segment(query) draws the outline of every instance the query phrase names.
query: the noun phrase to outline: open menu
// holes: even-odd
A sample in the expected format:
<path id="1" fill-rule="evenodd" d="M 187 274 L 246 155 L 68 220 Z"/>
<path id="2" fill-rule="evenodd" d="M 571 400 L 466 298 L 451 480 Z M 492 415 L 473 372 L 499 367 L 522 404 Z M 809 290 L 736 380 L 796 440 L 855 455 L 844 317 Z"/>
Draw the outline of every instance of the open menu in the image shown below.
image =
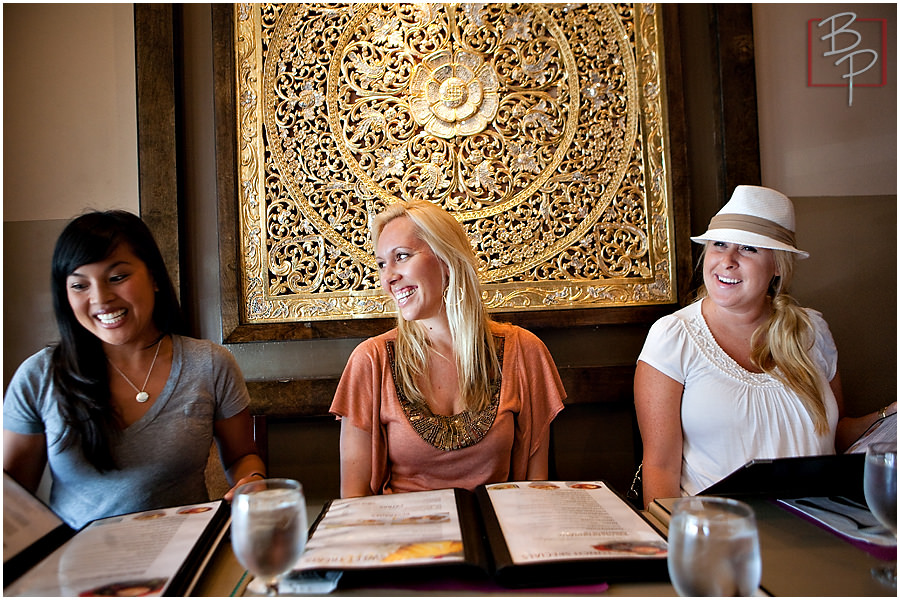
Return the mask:
<path id="1" fill-rule="evenodd" d="M 867 447 L 874 443 L 887 442 L 897 443 L 897 413 L 895 412 L 877 420 L 871 425 L 867 429 L 844 453 L 865 453 Z"/>
<path id="2" fill-rule="evenodd" d="M 880 554 L 879 549 L 886 548 L 896 554 L 897 540 L 893 533 L 879 522 L 864 502 L 842 496 L 830 496 L 828 497 L 812 497 L 785 499 L 778 499 L 778 504 L 783 506 L 835 534 L 874 554 Z"/>
<path id="3" fill-rule="evenodd" d="M 392 569 L 399 567 L 453 567 L 475 569 L 493 576 L 498 583 L 510 587 L 575 583 L 580 581 L 641 580 L 666 579 L 666 539 L 610 487 L 600 481 L 561 482 L 537 481 L 494 484 L 479 487 L 475 492 L 451 489 L 334 500 L 326 504 L 313 526 L 305 552 L 296 570 L 345 571 Z"/>
<path id="4" fill-rule="evenodd" d="M 3 531 L 4 559 L 4 596 L 51 596 L 180 595 L 189 593 L 196 584 L 203 567 L 227 529 L 229 511 L 226 503 L 219 501 L 146 511 L 96 520 L 76 532 L 46 506 L 4 472 L 4 508 Z"/>

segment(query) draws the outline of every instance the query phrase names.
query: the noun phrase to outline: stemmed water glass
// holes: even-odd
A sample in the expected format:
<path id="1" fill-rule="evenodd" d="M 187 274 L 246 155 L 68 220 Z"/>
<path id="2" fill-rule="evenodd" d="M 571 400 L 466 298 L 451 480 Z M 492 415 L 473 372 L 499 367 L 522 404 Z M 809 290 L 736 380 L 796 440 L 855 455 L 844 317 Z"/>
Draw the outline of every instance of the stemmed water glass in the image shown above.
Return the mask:
<path id="1" fill-rule="evenodd" d="M 891 442 L 872 443 L 867 447 L 864 471 L 864 492 L 866 502 L 870 510 L 880 523 L 892 532 L 895 537 L 897 533 L 897 452 L 896 444 Z M 896 588 L 896 564 L 873 568 L 873 575 L 881 582 Z"/>
<path id="2" fill-rule="evenodd" d="M 305 548 L 307 533 L 307 517 L 306 504 L 302 486 L 299 482 L 289 479 L 267 479 L 247 483 L 237 488 L 232 501 L 232 513 L 231 534 L 232 544 L 236 557 L 246 569 L 265 582 L 267 595 L 277 595 L 280 577 L 289 572 L 296 563 Z"/>
<path id="3" fill-rule="evenodd" d="M 737 500 L 708 496 L 698 496 L 679 499 L 674 506 L 668 530 L 668 569 L 671 581 L 680 596 L 750 596 L 757 592 L 761 576 L 761 558 L 754 511 L 746 504 Z"/>

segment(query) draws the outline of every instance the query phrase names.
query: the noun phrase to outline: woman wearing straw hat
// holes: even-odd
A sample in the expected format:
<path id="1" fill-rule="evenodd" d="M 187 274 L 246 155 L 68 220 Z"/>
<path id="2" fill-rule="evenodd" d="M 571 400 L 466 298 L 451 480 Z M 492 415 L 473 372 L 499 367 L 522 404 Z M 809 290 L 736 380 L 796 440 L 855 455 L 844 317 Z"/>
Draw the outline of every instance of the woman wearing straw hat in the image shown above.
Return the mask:
<path id="1" fill-rule="evenodd" d="M 754 458 L 832 454 L 845 446 L 894 405 L 860 418 L 844 418 L 836 348 L 829 329 L 820 312 L 801 307 L 787 294 L 796 260 L 807 258 L 809 254 L 795 247 L 795 224 L 793 204 L 785 195 L 765 187 L 738 185 L 728 203 L 712 218 L 707 233 L 690 239 L 703 245 L 703 282 L 697 301 L 653 324 L 638 360 L 635 378 L 635 405 L 644 448 L 642 472 L 644 504 L 657 498 L 696 494 Z"/>

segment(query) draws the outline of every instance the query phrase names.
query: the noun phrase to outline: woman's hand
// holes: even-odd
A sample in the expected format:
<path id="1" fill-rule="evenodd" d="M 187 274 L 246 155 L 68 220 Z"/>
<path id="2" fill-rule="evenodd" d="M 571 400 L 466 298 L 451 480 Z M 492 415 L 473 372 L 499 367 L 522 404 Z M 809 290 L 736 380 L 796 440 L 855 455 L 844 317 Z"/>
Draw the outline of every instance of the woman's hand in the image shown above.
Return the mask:
<path id="1" fill-rule="evenodd" d="M 224 494 L 224 499 L 230 503 L 233 498 L 234 494 L 237 488 L 246 483 L 253 481 L 265 479 L 266 475 L 261 472 L 254 472 L 239 479 L 231 489 Z"/>

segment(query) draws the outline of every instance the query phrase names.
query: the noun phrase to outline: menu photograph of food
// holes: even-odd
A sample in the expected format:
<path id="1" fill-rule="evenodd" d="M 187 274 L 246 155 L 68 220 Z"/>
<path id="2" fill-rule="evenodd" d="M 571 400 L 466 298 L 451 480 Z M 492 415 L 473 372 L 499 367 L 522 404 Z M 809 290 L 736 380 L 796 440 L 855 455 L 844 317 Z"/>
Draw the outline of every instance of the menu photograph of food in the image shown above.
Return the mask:
<path id="1" fill-rule="evenodd" d="M 351 567 L 371 567 L 464 562 L 463 540 L 454 490 L 443 490 L 336 500 L 331 502 L 316 525 L 305 552 L 297 566 L 297 570 L 314 569 L 341 569 Z"/>
<path id="2" fill-rule="evenodd" d="M 666 577 L 666 543 L 664 537 L 608 486 L 601 481 L 519 481 L 479 486 L 475 491 L 448 489 L 333 500 L 326 505 L 313 527 L 305 553 L 295 568 L 295 573 L 377 569 L 412 566 L 452 566 L 455 573 L 467 572 L 478 577 L 491 576 L 499 584 L 511 587 L 613 578 L 622 579 L 637 577 L 647 580 Z"/>
<path id="3" fill-rule="evenodd" d="M 225 515 L 222 500 L 200 504 L 167 508 L 105 518 L 92 522 L 14 582 L 4 588 L 5 596 L 86 596 L 139 595 L 144 596 L 179 595 L 188 590 L 192 582 L 177 576 L 183 571 L 188 579 L 193 575 L 184 571 L 184 565 L 193 557 L 208 552 L 207 543 L 224 533 L 223 523 Z"/>
<path id="4" fill-rule="evenodd" d="M 488 485 L 487 491 L 494 514 L 502 532 L 510 558 L 515 565 L 551 561 L 588 560 L 607 558 L 657 558 L 666 556 L 666 543 L 662 536 L 602 482 L 523 482 Z"/>

